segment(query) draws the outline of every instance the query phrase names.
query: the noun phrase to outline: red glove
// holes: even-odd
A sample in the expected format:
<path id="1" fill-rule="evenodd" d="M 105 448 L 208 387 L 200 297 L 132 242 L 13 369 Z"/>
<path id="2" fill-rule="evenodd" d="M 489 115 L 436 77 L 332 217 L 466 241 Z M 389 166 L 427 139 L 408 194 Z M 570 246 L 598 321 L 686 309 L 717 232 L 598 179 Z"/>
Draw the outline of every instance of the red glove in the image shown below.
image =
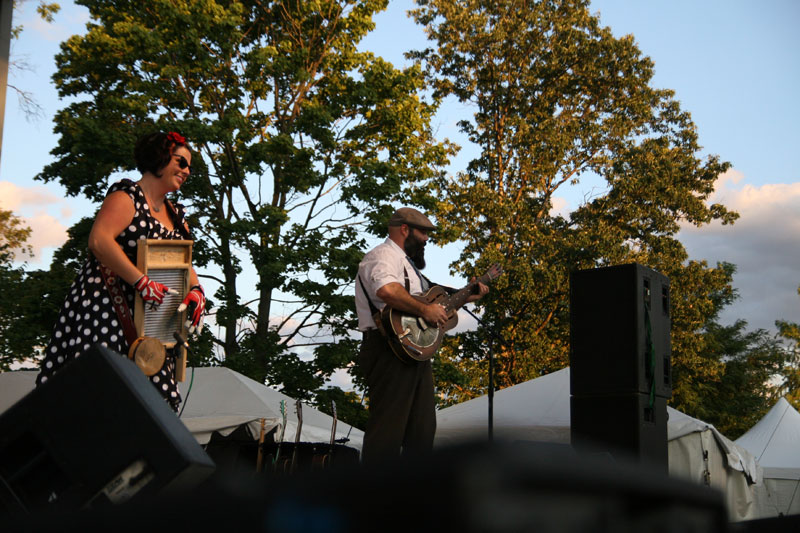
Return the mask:
<path id="1" fill-rule="evenodd" d="M 183 301 L 177 309 L 178 314 L 187 309 L 187 318 L 185 325 L 191 333 L 197 332 L 198 335 L 202 329 L 206 300 L 203 289 L 200 285 L 194 285 Z"/>
<path id="2" fill-rule="evenodd" d="M 168 293 L 173 294 L 178 294 L 177 291 L 170 289 L 166 286 L 156 281 L 150 280 L 147 275 L 142 275 L 135 284 L 135 288 L 140 294 L 145 303 L 149 303 L 151 309 L 156 309 L 163 301 L 164 296 Z"/>

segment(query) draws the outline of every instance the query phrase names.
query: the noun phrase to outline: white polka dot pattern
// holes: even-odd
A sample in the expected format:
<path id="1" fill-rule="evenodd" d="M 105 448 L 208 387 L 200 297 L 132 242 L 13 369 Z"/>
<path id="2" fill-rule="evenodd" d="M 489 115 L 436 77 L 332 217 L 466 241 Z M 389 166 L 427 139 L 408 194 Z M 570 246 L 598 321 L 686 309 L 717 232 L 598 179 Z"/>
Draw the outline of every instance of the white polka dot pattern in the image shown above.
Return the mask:
<path id="1" fill-rule="evenodd" d="M 62 366 L 89 349 L 96 342 L 121 354 L 128 354 L 128 345 L 100 273 L 97 260 L 91 255 L 75 279 L 63 305 L 50 342 L 45 351 L 45 356 L 36 385 L 43 383 Z M 122 190 L 130 196 L 136 207 L 136 212 L 128 227 L 115 239 L 132 262 L 136 264 L 136 242 L 141 239 L 182 239 L 187 238 L 177 229 L 170 231 L 151 215 L 140 186 L 129 180 L 122 180 L 110 187 L 108 194 Z M 176 411 L 181 400 L 174 377 L 174 359 L 167 357 L 164 367 L 150 378 L 164 397 Z M 185 225 L 183 208 L 178 204 L 173 203 L 177 212 L 175 228 Z M 123 281 L 121 286 L 130 305 L 134 299 L 134 288 Z M 78 313 L 73 312 L 72 307 L 79 309 Z"/>

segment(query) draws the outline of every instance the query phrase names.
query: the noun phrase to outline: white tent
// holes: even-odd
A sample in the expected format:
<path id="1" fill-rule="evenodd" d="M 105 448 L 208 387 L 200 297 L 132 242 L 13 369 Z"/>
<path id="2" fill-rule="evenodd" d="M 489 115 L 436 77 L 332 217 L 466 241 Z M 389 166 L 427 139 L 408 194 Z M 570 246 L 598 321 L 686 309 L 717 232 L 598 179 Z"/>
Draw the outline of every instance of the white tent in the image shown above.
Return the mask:
<path id="1" fill-rule="evenodd" d="M 767 517 L 782 514 L 800 514 L 800 415 L 785 398 L 781 398 L 762 419 L 736 441 L 736 443 L 751 452 L 757 459 L 763 470 L 763 482 L 758 485 L 756 493 L 760 516 Z"/>
<path id="2" fill-rule="evenodd" d="M 242 425 L 246 425 L 251 436 L 257 439 L 260 433 L 261 419 L 265 418 L 265 432 L 277 427 L 279 435 L 281 419 L 280 404 L 284 400 L 287 420 L 283 441 L 293 441 L 296 435 L 297 419 L 294 399 L 227 368 L 221 367 L 194 368 L 193 382 L 191 368 L 187 369 L 186 380 L 179 385 L 186 405 L 180 418 L 202 445 L 207 443 L 214 431 L 224 436 L 229 434 Z M 323 412 L 304 404 L 302 408 L 302 421 L 300 440 L 304 442 L 326 442 L 330 441 L 333 418 Z M 342 422 L 337 422 L 335 439 L 350 438 L 346 445 L 360 450 L 364 432 Z"/>
<path id="3" fill-rule="evenodd" d="M 755 518 L 752 484 L 759 479 L 758 467 L 752 455 L 719 433 L 713 426 L 668 407 L 668 449 L 670 474 L 690 479 L 699 483 L 707 483 L 725 492 L 731 519 L 740 520 Z M 493 403 L 493 436 L 496 440 L 515 441 L 536 441 L 568 444 L 570 440 L 570 369 L 565 369 L 495 392 Z M 483 396 L 442 410 L 437 413 L 437 428 L 435 443 L 437 447 L 488 436 L 488 396 Z"/>
<path id="4" fill-rule="evenodd" d="M 227 436 L 241 426 L 245 426 L 252 437 L 258 440 L 261 429 L 261 419 L 265 419 L 265 432 L 276 428 L 279 436 L 281 423 L 280 402 L 284 400 L 287 420 L 284 436 L 285 441 L 294 441 L 297 425 L 297 419 L 294 399 L 227 368 L 187 368 L 186 380 L 179 385 L 185 404 L 181 419 L 200 444 L 207 444 L 214 432 Z M 0 373 L 0 413 L 6 410 L 34 388 L 37 371 L 21 371 Z M 300 439 L 304 442 L 330 442 L 333 418 L 307 405 L 302 405 L 302 422 Z M 336 439 L 348 438 L 347 446 L 360 450 L 364 432 L 339 421 L 336 430 Z"/>
<path id="5" fill-rule="evenodd" d="M 0 414 L 5 411 L 35 387 L 35 379 L 39 372 L 38 370 L 18 370 L 16 371 L 6 372 L 0 373 Z"/>

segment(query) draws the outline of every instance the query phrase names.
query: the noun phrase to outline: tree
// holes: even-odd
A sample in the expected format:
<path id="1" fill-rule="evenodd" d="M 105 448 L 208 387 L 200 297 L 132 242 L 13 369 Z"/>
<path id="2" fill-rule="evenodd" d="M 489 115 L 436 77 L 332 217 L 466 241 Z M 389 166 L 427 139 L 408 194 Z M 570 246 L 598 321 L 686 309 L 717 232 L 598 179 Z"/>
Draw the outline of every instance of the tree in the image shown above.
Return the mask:
<path id="1" fill-rule="evenodd" d="M 701 225 L 716 219 L 729 224 L 738 216 L 720 205 L 706 205 L 716 178 L 730 166 L 714 156 L 701 160 L 696 128 L 671 91 L 650 87 L 654 64 L 639 51 L 632 36 L 617 38 L 590 13 L 585 0 L 539 1 L 418 0 L 415 16 L 436 46 L 411 54 L 424 62 L 439 98 L 450 96 L 474 108 L 474 115 L 458 125 L 480 152 L 457 176 L 437 181 L 442 199 L 436 206 L 440 241 L 464 240 L 466 249 L 451 266 L 465 275 L 479 274 L 490 262 L 504 263 L 506 275 L 497 280 L 494 292 L 501 296 L 480 301 L 487 328 L 452 341 L 441 362 L 451 380 L 456 369 L 464 376 L 454 384 L 439 383 L 445 402 L 474 396 L 486 390 L 484 354 L 491 340 L 487 330 L 496 330 L 503 340 L 492 347 L 497 363 L 496 383 L 500 389 L 562 368 L 569 362 L 569 275 L 572 270 L 637 261 L 670 277 L 675 389 L 672 404 L 679 408 L 694 405 L 693 385 L 721 374 L 721 362 L 702 356 L 702 328 L 718 309 L 720 294 L 731 293 L 729 268 L 690 260 L 676 236 L 682 223 Z M 570 186 L 579 187 L 590 178 L 603 180 L 600 190 L 588 191 L 584 203 L 565 216 L 553 210 L 555 196 Z"/>
<path id="2" fill-rule="evenodd" d="M 14 320 L 17 315 L 17 299 L 15 291 L 24 276 L 24 271 L 22 267 L 15 267 L 13 263 L 17 253 L 32 255 L 32 248 L 27 242 L 31 233 L 31 228 L 24 225 L 24 221 L 8 210 L 0 209 L 0 290 L 3 296 L 0 300 L 0 372 L 10 370 L 12 364 L 19 362 L 16 351 L 16 345 L 13 328 Z"/>
<path id="3" fill-rule="evenodd" d="M 30 227 L 24 225 L 24 221 L 18 217 L 14 215 L 12 211 L 0 208 L 0 261 L 7 262 L 14 259 L 17 251 L 28 255 L 32 255 L 32 248 L 26 244 L 32 231 Z"/>
<path id="4" fill-rule="evenodd" d="M 745 332 L 747 323 L 741 319 L 729 326 L 723 326 L 712 320 L 705 328 L 704 338 L 706 357 L 722 362 L 723 369 L 717 380 L 696 384 L 696 389 L 699 399 L 693 410 L 693 415 L 712 424 L 729 438 L 736 439 L 752 427 L 774 404 L 782 395 L 781 387 L 777 385 L 784 373 L 792 355 L 777 338 L 762 328 L 751 332 Z"/>
<path id="5" fill-rule="evenodd" d="M 356 43 L 373 28 L 372 15 L 386 6 L 387 0 L 175 1 L 135 2 L 80 0 L 91 12 L 87 35 L 72 37 L 63 44 L 54 78 L 60 95 L 73 101 L 57 114 L 55 130 L 61 138 L 53 153 L 57 160 L 43 170 L 38 179 L 60 181 L 69 192 L 100 200 L 113 173 L 133 169 L 131 150 L 137 135 L 152 129 L 175 130 L 186 135 L 195 152 L 195 171 L 180 192 L 196 234 L 194 261 L 202 276 L 217 283 L 215 321 L 221 333 L 214 339 L 224 364 L 301 399 L 311 397 L 337 369 L 350 366 L 358 342 L 350 338 L 354 315 L 351 286 L 365 242 L 362 230 L 377 233 L 391 214 L 393 202 L 426 203 L 425 195 L 414 187 L 437 176 L 453 149 L 446 143 L 435 143 L 428 124 L 436 103 L 423 98 L 424 77 L 418 67 L 400 70 L 370 53 L 357 52 Z"/>
<path id="6" fill-rule="evenodd" d="M 0 301 L 0 312 L 2 319 L 0 330 L 0 352 L 2 359 L 3 369 L 8 370 L 12 364 L 30 364 L 42 356 L 41 352 L 49 341 L 53 326 L 72 282 L 86 258 L 89 231 L 93 220 L 85 217 L 69 229 L 67 242 L 55 253 L 49 270 L 27 270 L 22 267 L 14 267 L 10 261 L 3 262 L 0 280 L 3 297 Z M 26 228 L 25 240 L 31 230 Z"/>
<path id="7" fill-rule="evenodd" d="M 784 379 L 780 386 L 780 393 L 785 396 L 795 409 L 800 409 L 800 324 L 790 322 L 783 320 L 778 320 L 774 323 L 778 329 L 779 336 L 788 344 L 787 349 L 789 356 L 789 363 L 783 377 Z M 800 294 L 800 286 L 797 293 Z"/>

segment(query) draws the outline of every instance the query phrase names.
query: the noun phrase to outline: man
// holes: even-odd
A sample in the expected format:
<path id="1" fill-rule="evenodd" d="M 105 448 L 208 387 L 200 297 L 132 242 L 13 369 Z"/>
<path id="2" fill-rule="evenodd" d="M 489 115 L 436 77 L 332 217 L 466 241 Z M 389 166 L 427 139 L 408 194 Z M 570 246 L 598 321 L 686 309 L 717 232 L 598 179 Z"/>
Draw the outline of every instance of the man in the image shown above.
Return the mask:
<path id="1" fill-rule="evenodd" d="M 416 209 L 403 207 L 399 209 L 389 218 L 387 240 L 367 253 L 360 264 L 356 285 L 356 303 L 359 325 L 363 338 L 359 359 L 360 370 L 366 379 L 369 395 L 369 416 L 362 449 L 362 458 L 366 465 L 397 457 L 401 452 L 406 455 L 427 453 L 432 449 L 436 424 L 433 379 L 430 361 L 409 363 L 401 361 L 392 351 L 386 338 L 381 335 L 373 318 L 374 313 L 387 305 L 397 310 L 420 316 L 429 324 L 440 326 L 447 322 L 447 314 L 443 305 L 423 303 L 410 296 L 426 292 L 430 285 L 417 268 L 424 268 L 424 250 L 429 231 L 436 229 L 428 218 Z M 488 292 L 488 287 L 479 282 L 477 293 L 470 296 L 468 302 L 475 301 Z"/>

